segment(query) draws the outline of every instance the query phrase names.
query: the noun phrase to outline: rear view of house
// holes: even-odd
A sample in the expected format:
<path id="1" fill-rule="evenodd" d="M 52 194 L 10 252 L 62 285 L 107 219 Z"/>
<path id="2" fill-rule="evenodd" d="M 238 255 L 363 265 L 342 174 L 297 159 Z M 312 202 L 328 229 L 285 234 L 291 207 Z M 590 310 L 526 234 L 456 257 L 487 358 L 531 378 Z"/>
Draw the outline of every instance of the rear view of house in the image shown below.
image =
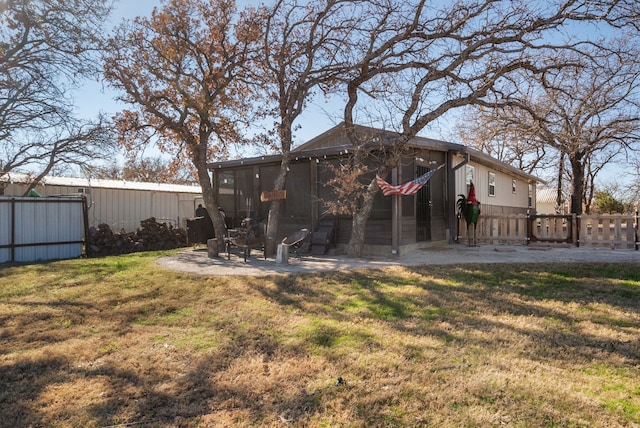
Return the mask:
<path id="1" fill-rule="evenodd" d="M 384 196 L 380 191 L 376 196 L 372 213 L 367 225 L 363 254 L 402 254 L 439 241 L 453 242 L 457 235 L 458 220 L 455 206 L 457 194 L 466 194 L 472 180 L 475 185 L 478 199 L 482 205 L 482 211 L 489 214 L 516 214 L 535 209 L 535 186 L 537 178 L 498 161 L 482 153 L 459 144 L 418 137 L 409 144 L 410 150 L 386 180 L 393 184 L 404 183 L 440 166 L 445 165 L 413 196 Z M 335 226 L 335 242 L 338 253 L 351 237 L 351 216 L 327 214 L 327 202 L 337 199 L 332 189 L 326 184 L 333 175 L 333 168 L 345 160 L 352 148 L 346 136 L 342 125 L 338 125 L 292 151 L 292 160 L 286 183 L 286 195 L 281 210 L 279 233 L 283 238 L 302 228 L 316 230 L 322 221 L 331 221 Z M 228 226 L 237 227 L 245 217 L 268 219 L 269 202 L 261 202 L 261 195 L 272 190 L 280 165 L 281 155 L 271 155 L 210 164 L 219 203 L 226 213 Z M 371 133 L 384 138 L 386 131 L 369 129 Z"/>

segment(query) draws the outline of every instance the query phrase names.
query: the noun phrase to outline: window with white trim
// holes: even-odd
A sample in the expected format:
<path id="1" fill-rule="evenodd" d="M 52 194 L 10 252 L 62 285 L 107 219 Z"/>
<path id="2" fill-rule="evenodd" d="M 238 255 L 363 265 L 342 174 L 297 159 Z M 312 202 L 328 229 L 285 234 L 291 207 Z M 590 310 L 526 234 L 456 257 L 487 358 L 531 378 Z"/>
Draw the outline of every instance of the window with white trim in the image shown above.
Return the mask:
<path id="1" fill-rule="evenodd" d="M 496 174 L 493 172 L 488 172 L 488 195 L 491 196 L 496 196 Z"/>
<path id="2" fill-rule="evenodd" d="M 466 177 L 466 188 L 467 194 L 469 191 L 471 182 L 475 182 L 475 167 L 471 165 L 466 165 L 466 171 L 465 169 Z"/>

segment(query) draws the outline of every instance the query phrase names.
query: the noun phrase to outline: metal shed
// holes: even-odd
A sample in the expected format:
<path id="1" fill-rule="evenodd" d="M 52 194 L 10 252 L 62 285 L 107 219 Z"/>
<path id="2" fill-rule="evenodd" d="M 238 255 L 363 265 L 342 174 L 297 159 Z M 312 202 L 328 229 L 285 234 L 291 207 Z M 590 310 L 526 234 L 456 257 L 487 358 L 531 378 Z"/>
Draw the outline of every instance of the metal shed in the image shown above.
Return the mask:
<path id="1" fill-rule="evenodd" d="M 35 189 L 41 196 L 83 196 L 87 199 L 89 227 L 107 223 L 113 230 L 136 231 L 142 220 L 153 217 L 160 221 L 180 227 L 186 227 L 186 219 L 193 217 L 197 205 L 203 202 L 200 186 L 196 186 L 95 179 L 89 179 L 47 176 Z M 27 188 L 28 175 L 10 173 L 1 179 L 6 182 L 4 196 L 22 196 Z"/>

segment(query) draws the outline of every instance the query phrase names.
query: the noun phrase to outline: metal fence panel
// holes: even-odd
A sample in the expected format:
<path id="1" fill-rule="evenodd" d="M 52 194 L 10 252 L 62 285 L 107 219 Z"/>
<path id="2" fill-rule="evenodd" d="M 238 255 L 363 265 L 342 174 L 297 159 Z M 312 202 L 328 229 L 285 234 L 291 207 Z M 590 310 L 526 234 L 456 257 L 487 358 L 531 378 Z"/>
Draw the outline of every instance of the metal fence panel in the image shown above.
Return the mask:
<path id="1" fill-rule="evenodd" d="M 85 229 L 84 200 L 80 198 L 0 198 L 0 263 L 9 261 L 22 262 L 80 257 L 83 253 L 85 236 Z"/>
<path id="2" fill-rule="evenodd" d="M 11 203 L 1 203 L 3 199 L 0 199 L 0 263 L 12 260 L 11 259 L 11 250 L 10 245 L 12 241 L 11 234 L 12 229 L 11 226 Z"/>

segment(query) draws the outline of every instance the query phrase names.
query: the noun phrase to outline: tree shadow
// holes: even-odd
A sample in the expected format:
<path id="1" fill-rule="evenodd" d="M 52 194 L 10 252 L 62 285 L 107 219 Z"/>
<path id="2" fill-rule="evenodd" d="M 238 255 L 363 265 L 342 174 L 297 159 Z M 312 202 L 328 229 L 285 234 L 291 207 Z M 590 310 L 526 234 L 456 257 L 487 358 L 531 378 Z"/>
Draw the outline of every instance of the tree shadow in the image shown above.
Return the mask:
<path id="1" fill-rule="evenodd" d="M 318 375 L 322 366 L 341 367 L 340 355 L 346 347 L 354 354 L 385 353 L 385 338 L 368 327 L 373 324 L 402 333 L 404 344 L 398 344 L 408 364 L 425 365 L 420 338 L 429 337 L 442 348 L 474 347 L 485 352 L 496 352 L 518 345 L 526 358 L 543 362 L 616 361 L 622 365 L 639 364 L 638 343 L 614 339 L 608 341 L 580 329 L 581 316 L 571 311 L 609 303 L 634 316 L 625 321 L 615 316 L 592 320 L 620 333 L 640 330 L 637 303 L 640 293 L 636 284 L 622 280 L 611 283 L 607 270 L 568 270 L 552 266 L 538 280 L 523 266 L 507 271 L 486 265 L 458 267 L 411 267 L 398 271 L 382 270 L 279 276 L 248 280 L 247 289 L 258 291 L 246 299 L 261 297 L 275 312 L 242 319 L 232 313 L 216 314 L 207 324 L 209 330 L 224 329 L 225 337 L 213 348 L 192 354 L 152 342 L 136 346 L 142 353 L 121 362 L 119 352 L 97 354 L 92 364 L 75 365 L 70 355 L 38 353 L 23 359 L 12 356 L 0 365 L 0 426 L 48 426 L 58 424 L 65 417 L 37 407 L 40 397 L 58 385 L 78 386 L 99 384 L 105 394 L 91 399 L 65 424 L 106 426 L 133 422 L 142 426 L 192 426 L 197 422 L 222 418 L 220 424 L 304 423 L 325 411 L 324 401 L 359 402 L 358 421 L 402 423 L 402 417 L 392 421 L 384 409 L 401 398 L 380 394 L 371 399 L 372 407 L 365 411 L 360 396 L 367 387 L 335 383 L 339 373 Z M 6 344 L 18 337 L 21 330 L 42 322 L 41 335 L 22 339 L 24 349 L 53 344 L 78 336 L 72 327 L 61 337 L 47 333 L 46 326 L 54 319 L 51 311 L 63 313 L 62 320 L 104 313 L 116 306 L 116 300 L 108 299 L 99 304 L 59 301 L 49 304 L 30 301 L 13 303 L 27 307 L 22 318 L 0 332 L 0 343 Z M 183 303 L 164 297 L 160 303 L 149 303 L 160 296 L 157 290 L 131 294 L 129 303 L 112 315 L 110 323 L 118 337 L 126 337 L 151 304 L 153 313 L 171 314 Z M 438 376 L 461 369 L 448 358 L 430 368 Z M 300 364 L 313 358 L 319 361 L 291 377 L 287 372 L 289 360 Z M 286 320 L 299 314 L 301 330 L 292 331 L 273 315 L 281 313 Z M 138 362 L 153 356 L 168 366 L 162 368 L 156 361 Z M 361 366 L 361 377 L 376 376 Z M 544 331 L 532 324 L 549 321 Z M 545 305 L 545 300 L 555 300 L 556 306 Z M 527 345 L 514 344 L 513 336 Z M 515 318 L 533 322 L 509 322 Z"/>
<path id="2" fill-rule="evenodd" d="M 447 342 L 458 340 L 485 345 L 479 338 L 483 332 L 494 330 L 510 331 L 528 338 L 532 343 L 530 350 L 532 358 L 544 358 L 569 361 L 573 358 L 592 358 L 602 351 L 604 356 L 615 352 L 629 362 L 640 362 L 639 341 L 600 337 L 581 330 L 578 323 L 585 319 L 564 308 L 572 304 L 579 313 L 604 305 L 610 305 L 625 313 L 638 315 L 639 309 L 637 303 L 640 299 L 639 273 L 621 273 L 618 265 L 601 265 L 588 269 L 576 264 L 548 266 L 545 273 L 538 275 L 533 274 L 530 265 L 496 266 L 484 264 L 460 266 L 417 266 L 404 268 L 410 275 L 402 279 L 384 269 L 361 272 L 340 272 L 317 275 L 280 276 L 253 282 L 251 287 L 279 305 L 304 311 L 313 316 L 340 321 L 353 317 L 386 323 L 395 329 L 419 336 L 429 335 Z M 624 319 L 599 315 L 588 320 L 621 333 L 640 329 L 640 322 L 637 315 Z M 535 328 L 519 327 L 499 321 L 500 316 L 527 318 L 549 324 L 544 332 Z M 331 342 L 340 334 L 318 331 L 314 337 L 322 337 L 325 342 Z M 420 293 L 401 293 L 396 291 L 407 285 L 420 288 Z M 552 351 L 547 356 L 536 354 L 536 349 L 544 349 Z M 555 308 L 540 302 L 551 300 L 556 303 Z M 447 277 L 447 282 L 440 281 L 438 277 Z M 444 329 L 441 322 L 445 320 L 448 326 Z"/>

